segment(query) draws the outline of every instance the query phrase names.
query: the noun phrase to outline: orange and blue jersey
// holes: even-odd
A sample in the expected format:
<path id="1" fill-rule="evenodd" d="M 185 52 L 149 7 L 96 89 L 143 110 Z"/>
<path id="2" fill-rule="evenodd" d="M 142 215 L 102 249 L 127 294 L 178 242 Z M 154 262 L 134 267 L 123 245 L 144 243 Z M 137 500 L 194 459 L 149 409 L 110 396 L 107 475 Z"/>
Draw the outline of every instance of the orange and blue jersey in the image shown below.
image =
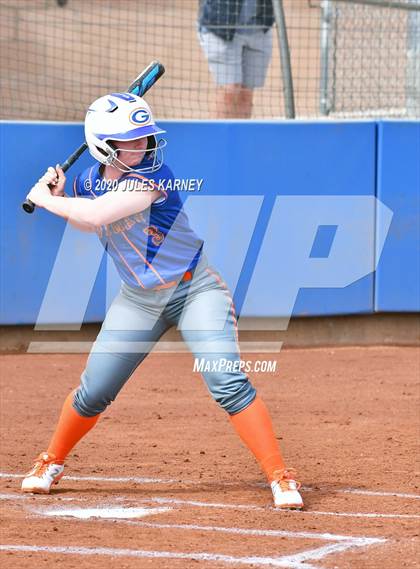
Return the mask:
<path id="1" fill-rule="evenodd" d="M 132 180 L 142 184 L 144 188 L 151 188 L 153 184 L 161 195 L 150 207 L 143 211 L 131 215 L 97 229 L 97 233 L 105 249 L 111 256 L 122 280 L 129 286 L 149 289 L 166 285 L 180 278 L 186 271 L 194 269 L 200 258 L 203 242 L 190 227 L 188 218 L 183 209 L 182 201 L 178 191 L 172 189 L 173 173 L 167 165 L 163 164 L 156 172 L 144 174 L 132 172 L 123 175 L 118 181 Z M 97 163 L 77 176 L 73 185 L 74 196 L 95 199 L 113 189 L 102 177 L 100 171 L 101 163 Z"/>

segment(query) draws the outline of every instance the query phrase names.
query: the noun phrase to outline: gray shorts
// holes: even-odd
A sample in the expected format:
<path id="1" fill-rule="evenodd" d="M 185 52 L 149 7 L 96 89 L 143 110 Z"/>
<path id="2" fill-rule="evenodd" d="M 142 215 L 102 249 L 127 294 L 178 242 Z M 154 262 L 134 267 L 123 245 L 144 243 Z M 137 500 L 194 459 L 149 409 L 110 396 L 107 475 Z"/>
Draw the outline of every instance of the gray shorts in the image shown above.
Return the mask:
<path id="1" fill-rule="evenodd" d="M 172 326 L 177 326 L 184 341 L 197 360 L 209 364 L 201 372 L 209 391 L 217 403 L 230 414 L 239 413 L 255 399 L 256 392 L 240 365 L 240 358 L 235 310 L 229 290 L 218 273 L 209 264 L 203 252 L 191 281 L 182 282 L 176 287 L 160 290 L 133 288 L 124 284 L 112 303 L 90 354 L 81 378 L 81 383 L 74 397 L 74 407 L 81 416 L 91 417 L 101 413 L 115 398 L 133 373 L 144 360 L 162 335 Z M 224 362 L 229 363 L 222 368 L 217 367 Z"/>
<path id="2" fill-rule="evenodd" d="M 251 33 L 236 33 L 231 41 L 225 41 L 209 31 L 200 30 L 199 35 L 200 43 L 209 63 L 209 67 L 218 85 L 239 84 L 250 89 L 263 87 L 272 51 L 272 29 L 265 32 L 261 30 Z"/>

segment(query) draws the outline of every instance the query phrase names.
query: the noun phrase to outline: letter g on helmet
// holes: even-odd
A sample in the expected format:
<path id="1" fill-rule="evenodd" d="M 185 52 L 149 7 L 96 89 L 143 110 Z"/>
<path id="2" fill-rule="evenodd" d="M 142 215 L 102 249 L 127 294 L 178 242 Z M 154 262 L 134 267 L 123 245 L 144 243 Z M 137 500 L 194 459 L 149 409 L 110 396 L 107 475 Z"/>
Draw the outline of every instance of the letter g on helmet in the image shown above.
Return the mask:
<path id="1" fill-rule="evenodd" d="M 150 114 L 149 110 L 145 108 L 141 108 L 135 110 L 131 112 L 129 119 L 132 124 L 137 125 L 142 125 L 144 126 L 150 122 L 151 115 Z"/>

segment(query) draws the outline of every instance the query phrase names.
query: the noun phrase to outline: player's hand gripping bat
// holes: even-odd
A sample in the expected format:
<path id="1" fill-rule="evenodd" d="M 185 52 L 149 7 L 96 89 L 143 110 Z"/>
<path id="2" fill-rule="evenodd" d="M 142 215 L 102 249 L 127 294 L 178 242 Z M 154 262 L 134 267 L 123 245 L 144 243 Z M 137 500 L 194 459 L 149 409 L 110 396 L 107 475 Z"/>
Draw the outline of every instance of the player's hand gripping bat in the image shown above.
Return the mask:
<path id="1" fill-rule="evenodd" d="M 166 68 L 158 61 L 154 61 L 149 64 L 131 84 L 126 91 L 142 97 L 164 73 Z M 87 148 L 87 144 L 85 142 L 60 165 L 63 171 L 65 172 L 74 164 Z M 26 213 L 33 213 L 36 206 L 31 200 L 27 199 L 22 203 L 22 207 Z"/>

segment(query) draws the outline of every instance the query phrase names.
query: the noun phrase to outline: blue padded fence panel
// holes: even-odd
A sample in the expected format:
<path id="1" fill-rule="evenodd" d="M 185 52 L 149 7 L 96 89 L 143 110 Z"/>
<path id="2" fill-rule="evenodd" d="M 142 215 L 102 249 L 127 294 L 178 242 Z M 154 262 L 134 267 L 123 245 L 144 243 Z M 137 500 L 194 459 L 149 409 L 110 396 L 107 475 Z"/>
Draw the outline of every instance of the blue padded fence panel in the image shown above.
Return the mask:
<path id="1" fill-rule="evenodd" d="M 31 324 L 36 322 L 66 224 L 64 220 L 38 208 L 31 216 L 22 211 L 21 203 L 29 190 L 47 167 L 63 160 L 83 142 L 83 130 L 81 125 L 52 123 L 0 123 L 1 158 L 0 179 L 0 229 L 1 243 L 0 276 L 0 324 Z M 85 267 L 89 266 L 90 260 L 88 250 L 78 244 L 81 239 L 92 236 L 80 235 L 75 243 L 74 254 L 68 261 L 73 270 L 62 292 L 62 298 L 57 301 L 56 314 L 62 316 L 64 322 L 74 322 L 74 308 L 78 303 L 79 287 L 84 284 L 80 279 Z M 104 313 L 104 293 L 105 273 L 103 265 L 97 276 L 92 296 L 86 309 L 85 322 L 101 321 Z M 82 168 L 93 162 L 87 152 L 77 165 Z M 69 184 L 73 176 L 69 173 Z"/>
<path id="2" fill-rule="evenodd" d="M 167 123 L 168 135 L 167 161 L 174 167 L 176 176 L 204 178 L 204 195 L 235 195 L 238 201 L 245 202 L 248 196 L 264 197 L 256 225 L 252 225 L 253 235 L 244 264 L 241 278 L 235 292 L 236 305 L 240 307 L 244 304 L 243 316 L 283 316 L 265 295 L 255 296 L 244 303 L 248 286 L 273 209 L 277 195 L 308 196 L 375 196 L 376 123 L 359 122 L 335 123 L 233 121 L 229 122 L 191 122 Z M 373 275 L 371 274 L 344 288 L 307 288 L 300 291 L 293 311 L 294 315 L 317 315 L 369 312 L 373 310 Z M 236 281 L 231 272 L 232 258 L 242 253 L 243 241 L 237 239 L 238 228 L 254 223 L 254 215 L 244 215 L 244 205 L 236 207 L 231 199 L 222 211 L 211 211 L 203 206 L 201 213 L 196 206 L 192 224 L 198 231 L 208 223 L 208 215 L 219 221 L 219 232 L 211 241 L 211 260 L 220 270 L 234 291 Z M 277 243 L 272 246 L 271 264 L 276 264 L 281 244 Z M 277 295 L 281 295 L 282 278 L 273 282 Z M 367 237 L 372 248 L 374 239 L 373 232 Z"/>
<path id="3" fill-rule="evenodd" d="M 241 122 L 163 122 L 168 140 L 166 158 L 178 178 L 203 178 L 202 192 L 183 195 L 192 226 L 206 238 L 208 256 L 235 292 L 235 299 L 244 316 L 283 316 L 275 301 L 282 292 L 284 273 L 277 269 L 281 247 L 292 247 L 293 243 L 268 242 L 264 263 L 257 267 L 261 246 L 267 238 L 267 225 L 274 222 L 273 213 L 277 197 L 295 196 L 300 199 L 330 196 L 374 196 L 377 188 L 380 199 L 394 211 L 394 218 L 379 266 L 375 302 L 376 310 L 418 310 L 418 300 L 413 293 L 418 284 L 418 273 L 413 269 L 416 247 L 414 211 L 418 197 L 418 167 L 419 124 L 406 123 L 380 123 L 378 150 L 376 122 Z M 19 206 L 25 193 L 48 165 L 61 161 L 75 149 L 83 138 L 83 127 L 79 124 L 37 123 L 5 123 L 1 126 L 1 302 L 0 323 L 19 324 L 36 322 L 65 227 L 64 221 L 41 210 L 29 217 Z M 342 288 L 304 288 L 298 292 L 293 315 L 327 315 L 371 312 L 374 308 L 374 274 L 371 273 Z M 75 252 L 68 265 L 68 277 L 63 295 L 65 306 L 57 310 L 56 322 L 67 321 L 76 313 L 77 294 L 93 284 L 82 279 L 91 263 L 93 245 L 85 246 L 75 236 Z M 326 262 L 334 247 L 339 232 L 333 218 L 317 227 L 309 255 Z M 105 312 L 105 282 L 106 264 L 102 261 L 84 319 L 85 323 L 102 320 Z M 249 284 L 255 270 L 270 273 L 271 294 L 257 294 Z M 393 258 L 397 260 L 407 281 L 399 293 Z M 87 153 L 68 174 L 69 185 L 75 173 L 92 162 Z M 397 182 L 406 189 L 403 193 L 394 190 Z M 366 244 L 373 243 L 373 235 L 365 235 Z"/>
<path id="4" fill-rule="evenodd" d="M 376 274 L 375 311 L 420 311 L 420 138 L 420 122 L 398 122 L 390 121 L 378 123 L 378 198 L 394 212 L 393 219 Z M 377 224 L 380 232 L 383 222 L 382 217 L 378 215 Z"/>

